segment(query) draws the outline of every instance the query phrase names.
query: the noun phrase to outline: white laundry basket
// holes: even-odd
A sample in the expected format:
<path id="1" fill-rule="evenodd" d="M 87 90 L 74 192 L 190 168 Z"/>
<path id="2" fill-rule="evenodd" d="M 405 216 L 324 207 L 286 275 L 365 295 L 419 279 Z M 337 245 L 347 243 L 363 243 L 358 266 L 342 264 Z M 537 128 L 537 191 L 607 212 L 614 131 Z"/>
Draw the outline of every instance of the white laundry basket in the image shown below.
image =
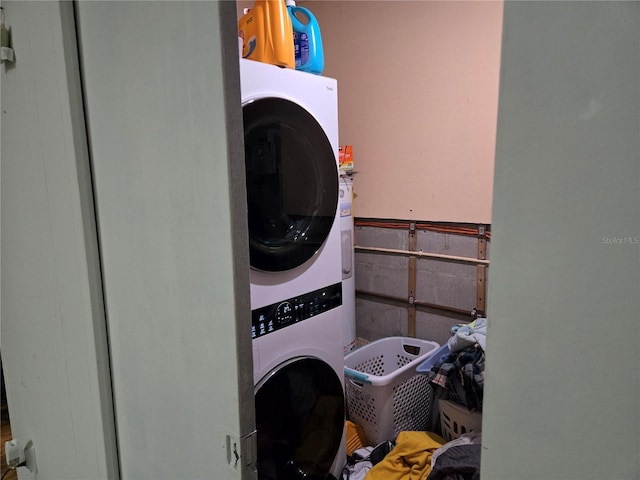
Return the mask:
<path id="1" fill-rule="evenodd" d="M 439 399 L 438 404 L 440 413 L 440 417 L 442 436 L 445 440 L 450 441 L 455 439 L 466 433 L 475 432 L 477 433 L 482 431 L 482 414 L 476 411 L 472 411 L 463 406 L 447 400 Z"/>
<path id="2" fill-rule="evenodd" d="M 353 351 L 345 356 L 346 395 L 349 419 L 362 427 L 370 445 L 376 445 L 387 440 L 394 441 L 400 431 L 426 431 L 430 424 L 433 399 L 433 392 L 427 376 L 416 372 L 416 367 L 436 351 L 440 345 L 436 342 L 406 337 L 388 337 L 365 345 Z"/>

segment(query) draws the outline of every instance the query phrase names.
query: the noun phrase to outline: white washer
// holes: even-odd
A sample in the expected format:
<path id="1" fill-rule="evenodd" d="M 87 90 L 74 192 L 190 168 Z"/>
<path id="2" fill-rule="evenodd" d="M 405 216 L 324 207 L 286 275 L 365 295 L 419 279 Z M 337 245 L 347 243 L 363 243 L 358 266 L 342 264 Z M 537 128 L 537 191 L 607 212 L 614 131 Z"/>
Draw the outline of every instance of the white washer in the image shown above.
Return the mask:
<path id="1" fill-rule="evenodd" d="M 338 202 L 338 165 L 337 84 L 336 80 L 241 58 L 240 66 L 245 144 L 248 210 L 254 377 L 258 452 L 258 477 L 262 480 L 324 479 L 329 473 L 339 479 L 346 459 L 344 427 L 344 399 L 341 247 Z"/>

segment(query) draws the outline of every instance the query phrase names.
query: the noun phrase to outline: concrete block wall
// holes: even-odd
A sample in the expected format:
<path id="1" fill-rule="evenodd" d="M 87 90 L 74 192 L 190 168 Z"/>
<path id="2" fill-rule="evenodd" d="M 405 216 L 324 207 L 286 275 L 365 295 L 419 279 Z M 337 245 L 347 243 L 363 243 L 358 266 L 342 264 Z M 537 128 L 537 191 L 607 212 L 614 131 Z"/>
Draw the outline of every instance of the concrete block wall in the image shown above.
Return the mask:
<path id="1" fill-rule="evenodd" d="M 356 333 L 359 338 L 370 341 L 391 336 L 409 336 L 408 324 L 409 318 L 407 304 L 409 285 L 409 256 L 395 253 L 362 252 L 356 249 L 355 258 L 356 308 Z M 469 313 L 459 313 L 429 308 L 417 308 L 415 336 L 422 339 L 434 340 L 442 344 L 449 338 L 452 324 L 471 322 L 471 310 L 477 306 L 478 277 L 476 265 L 445 260 L 418 257 L 416 264 L 416 301 L 448 307 Z M 416 235 L 416 251 L 461 257 L 478 258 L 478 240 L 476 236 L 417 230 Z M 356 246 L 409 251 L 409 230 L 356 225 L 355 234 Z M 489 243 L 487 240 L 485 249 L 488 258 Z M 487 272 L 485 287 L 488 279 Z"/>

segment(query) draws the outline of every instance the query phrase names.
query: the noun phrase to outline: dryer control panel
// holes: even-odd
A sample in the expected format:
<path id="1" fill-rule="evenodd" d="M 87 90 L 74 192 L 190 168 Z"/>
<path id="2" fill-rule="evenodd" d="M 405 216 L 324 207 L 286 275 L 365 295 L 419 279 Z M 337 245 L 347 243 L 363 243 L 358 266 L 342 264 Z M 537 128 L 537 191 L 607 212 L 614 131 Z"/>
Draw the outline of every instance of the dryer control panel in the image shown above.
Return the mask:
<path id="1" fill-rule="evenodd" d="M 291 325 L 308 319 L 342 305 L 342 284 L 338 283 L 333 285 L 270 305 L 252 311 L 252 338 L 254 339 Z"/>

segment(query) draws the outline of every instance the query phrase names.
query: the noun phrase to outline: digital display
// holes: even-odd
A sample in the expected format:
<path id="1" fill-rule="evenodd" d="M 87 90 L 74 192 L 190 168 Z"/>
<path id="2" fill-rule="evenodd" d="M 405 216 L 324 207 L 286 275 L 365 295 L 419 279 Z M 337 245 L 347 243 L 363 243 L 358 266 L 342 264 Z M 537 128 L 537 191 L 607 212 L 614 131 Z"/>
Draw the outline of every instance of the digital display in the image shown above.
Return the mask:
<path id="1" fill-rule="evenodd" d="M 252 338 L 254 339 L 283 328 L 308 319 L 342 305 L 342 284 L 338 283 L 331 286 L 291 298 L 268 306 L 262 307 L 252 311 Z"/>

